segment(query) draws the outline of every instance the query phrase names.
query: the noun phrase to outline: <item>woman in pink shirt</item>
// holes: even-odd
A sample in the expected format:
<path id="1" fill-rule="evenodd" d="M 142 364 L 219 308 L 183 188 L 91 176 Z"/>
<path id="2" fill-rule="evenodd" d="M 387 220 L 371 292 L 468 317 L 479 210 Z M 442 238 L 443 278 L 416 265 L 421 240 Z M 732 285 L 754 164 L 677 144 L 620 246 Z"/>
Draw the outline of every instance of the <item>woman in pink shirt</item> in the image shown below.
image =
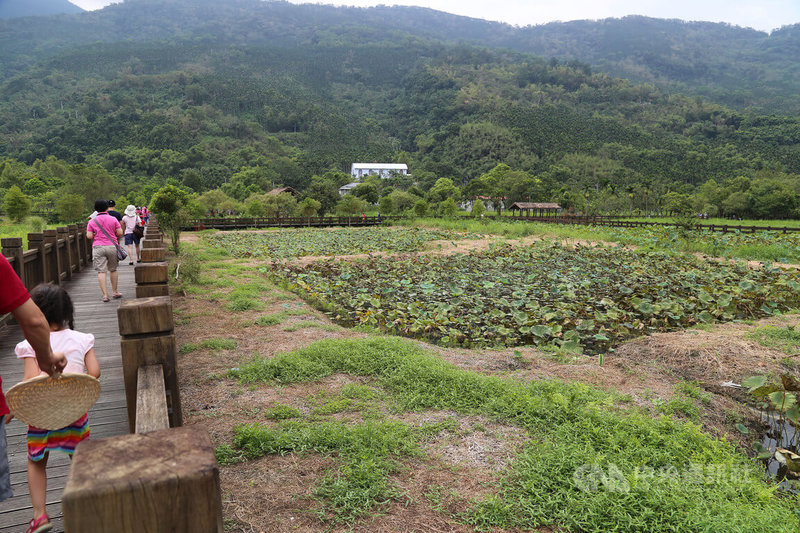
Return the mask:
<path id="1" fill-rule="evenodd" d="M 106 280 L 106 272 L 110 273 L 110 277 L 112 289 L 112 297 L 116 299 L 124 296 L 117 291 L 118 279 L 117 265 L 118 267 L 117 248 L 119 239 L 123 234 L 119 221 L 107 213 L 108 205 L 107 200 L 96 200 L 95 207 L 97 214 L 87 225 L 87 237 L 93 241 L 93 265 L 98 274 L 98 279 L 103 296 L 102 301 L 109 302 Z"/>

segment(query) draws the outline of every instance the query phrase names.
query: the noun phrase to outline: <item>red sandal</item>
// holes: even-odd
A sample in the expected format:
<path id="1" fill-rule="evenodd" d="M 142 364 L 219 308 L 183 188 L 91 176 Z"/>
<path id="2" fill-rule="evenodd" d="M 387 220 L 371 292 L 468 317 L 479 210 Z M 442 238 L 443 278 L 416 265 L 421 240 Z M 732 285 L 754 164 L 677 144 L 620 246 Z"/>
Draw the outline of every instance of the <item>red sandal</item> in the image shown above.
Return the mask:
<path id="1" fill-rule="evenodd" d="M 52 531 L 52 524 L 50 523 L 48 515 L 44 513 L 37 519 L 31 519 L 28 529 L 27 528 L 26 533 L 44 533 Z"/>

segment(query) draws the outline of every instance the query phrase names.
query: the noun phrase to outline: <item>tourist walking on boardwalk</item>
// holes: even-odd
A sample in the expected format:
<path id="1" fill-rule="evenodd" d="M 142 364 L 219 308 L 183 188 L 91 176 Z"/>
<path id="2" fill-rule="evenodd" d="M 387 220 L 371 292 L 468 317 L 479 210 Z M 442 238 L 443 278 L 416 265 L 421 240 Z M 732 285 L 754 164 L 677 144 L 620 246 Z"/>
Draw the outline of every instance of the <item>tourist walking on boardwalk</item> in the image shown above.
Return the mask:
<path id="1" fill-rule="evenodd" d="M 129 264 L 134 265 L 134 248 L 136 253 L 137 262 L 141 262 L 140 237 L 137 233 L 136 227 L 142 225 L 141 219 L 136 213 L 136 209 L 134 205 L 128 205 L 124 213 L 122 220 L 122 224 L 124 232 L 124 241 L 128 249 Z"/>
<path id="2" fill-rule="evenodd" d="M 108 201 L 107 199 L 108 207 L 108 214 L 115 218 L 119 221 L 121 222 L 122 218 L 122 214 L 115 210 L 115 205 L 116 207 L 115 201 L 111 199 L 109 199 Z"/>
<path id="3" fill-rule="evenodd" d="M 99 364 L 93 349 L 95 339 L 93 335 L 74 331 L 74 307 L 68 293 L 61 287 L 50 284 L 42 284 L 31 290 L 31 299 L 42 311 L 49 326 L 49 340 L 54 349 L 63 351 L 66 358 L 65 372 L 87 374 L 99 379 L 100 373 Z M 47 475 L 46 468 L 50 450 L 61 450 L 71 457 L 78 443 L 89 438 L 90 429 L 87 414 L 83 414 L 79 419 L 60 429 L 49 430 L 28 426 L 27 436 L 28 478 L 29 491 L 34 514 L 25 533 L 45 533 L 52 529 L 46 510 Z M 35 353 L 28 340 L 18 343 L 15 349 L 16 356 L 24 361 L 24 379 L 28 380 L 40 375 L 41 371 L 35 359 Z M 12 417 L 8 415 L 6 422 Z"/>
<path id="4" fill-rule="evenodd" d="M 108 205 L 107 200 L 97 199 L 94 206 L 97 213 L 87 225 L 87 237 L 93 241 L 93 265 L 98 274 L 98 279 L 103 296 L 101 301 L 109 302 L 106 280 L 106 272 L 109 273 L 112 289 L 112 298 L 121 298 L 122 294 L 117 291 L 118 279 L 117 269 L 118 265 L 117 248 L 119 244 L 119 239 L 123 234 L 120 223 L 113 217 L 107 213 Z"/>
<path id="5" fill-rule="evenodd" d="M 50 329 L 43 313 L 31 299 L 20 279 L 4 256 L 0 253 L 0 314 L 11 313 L 14 317 L 33 351 L 39 369 L 50 374 L 63 371 L 66 363 L 64 354 L 52 351 L 50 344 Z M 0 501 L 10 498 L 12 494 L 9 476 L 9 468 L 7 454 L 7 443 L 5 431 L 5 416 L 10 412 L 0 386 Z"/>

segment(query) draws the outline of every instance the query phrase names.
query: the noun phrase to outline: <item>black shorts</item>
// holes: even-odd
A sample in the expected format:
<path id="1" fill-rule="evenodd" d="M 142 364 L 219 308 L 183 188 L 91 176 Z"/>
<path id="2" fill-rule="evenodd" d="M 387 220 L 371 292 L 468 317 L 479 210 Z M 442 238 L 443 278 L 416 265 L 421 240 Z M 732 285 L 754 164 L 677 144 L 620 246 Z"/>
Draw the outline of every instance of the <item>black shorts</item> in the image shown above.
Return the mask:
<path id="1" fill-rule="evenodd" d="M 125 241 L 125 245 L 129 245 L 134 244 L 138 245 L 140 241 L 139 237 L 137 236 L 133 233 L 129 233 L 124 235 Z"/>

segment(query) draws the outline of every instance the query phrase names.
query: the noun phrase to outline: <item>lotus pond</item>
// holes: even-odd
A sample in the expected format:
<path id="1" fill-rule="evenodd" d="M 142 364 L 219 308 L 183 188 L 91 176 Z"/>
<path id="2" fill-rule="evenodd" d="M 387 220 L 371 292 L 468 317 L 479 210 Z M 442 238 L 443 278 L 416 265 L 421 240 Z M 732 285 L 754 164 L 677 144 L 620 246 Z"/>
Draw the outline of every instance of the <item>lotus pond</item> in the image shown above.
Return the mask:
<path id="1" fill-rule="evenodd" d="M 631 251 L 613 247 L 564 247 L 544 244 L 527 247 L 498 246 L 489 251 L 445 256 L 404 255 L 397 257 L 373 257 L 351 261 L 325 260 L 302 266 L 279 264 L 263 267 L 287 287 L 327 311 L 337 320 L 347 325 L 367 325 L 385 332 L 425 339 L 445 346 L 490 346 L 547 345 L 555 349 L 598 353 L 625 339 L 649 333 L 690 327 L 700 323 L 758 318 L 800 307 L 800 273 L 767 267 L 758 269 L 657 252 Z"/>
<path id="2" fill-rule="evenodd" d="M 380 251 L 391 252 L 415 252 L 421 250 L 426 244 L 436 240 L 457 240 L 482 238 L 477 234 L 470 234 L 448 230 L 413 228 L 374 228 L 338 228 L 334 230 L 306 229 L 272 231 L 259 233 L 243 232 L 216 233 L 204 237 L 207 243 L 214 247 L 224 249 L 237 258 L 247 257 L 260 258 L 285 259 L 307 256 L 353 255 Z"/>

